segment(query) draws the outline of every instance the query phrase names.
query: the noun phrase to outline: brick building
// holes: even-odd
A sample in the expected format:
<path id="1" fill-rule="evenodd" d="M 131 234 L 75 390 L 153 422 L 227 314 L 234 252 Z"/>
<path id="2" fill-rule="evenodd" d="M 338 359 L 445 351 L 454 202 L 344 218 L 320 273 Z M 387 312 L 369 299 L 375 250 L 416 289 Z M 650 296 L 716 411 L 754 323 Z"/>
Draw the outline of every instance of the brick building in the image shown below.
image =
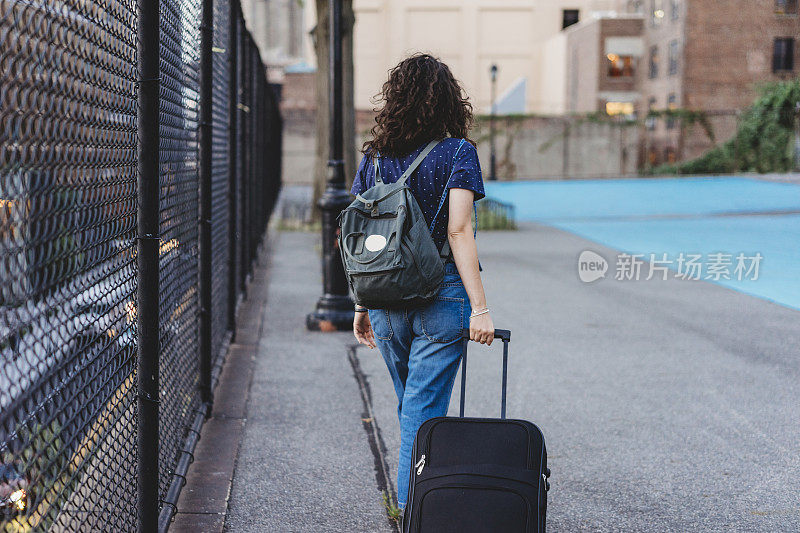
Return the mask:
<path id="1" fill-rule="evenodd" d="M 730 138 L 736 129 L 736 113 L 749 105 L 757 95 L 758 87 L 766 82 L 790 78 L 797 75 L 796 61 L 800 31 L 797 0 L 730 0 L 726 3 L 707 0 L 636 0 L 628 3 L 628 10 L 645 16 L 642 34 L 647 68 L 639 68 L 638 77 L 642 96 L 638 112 L 646 115 L 647 109 L 685 108 L 705 111 L 708 115 L 718 143 Z M 676 120 L 659 119 L 648 121 L 644 153 L 650 165 L 696 157 L 713 144 L 700 127 L 681 128 Z"/>
<path id="2" fill-rule="evenodd" d="M 650 109 L 684 108 L 705 111 L 717 142 L 724 142 L 736 131 L 738 113 L 753 101 L 761 84 L 797 76 L 796 58 L 799 52 L 800 22 L 798 18 L 798 0 L 730 0 L 726 2 L 714 2 L 710 0 L 628 0 L 623 8 L 624 14 L 606 14 L 594 20 L 587 20 L 563 32 L 566 39 L 566 111 L 571 112 L 605 111 L 611 114 L 634 114 L 643 118 Z M 678 119 L 654 118 L 646 121 L 641 150 L 642 163 L 654 165 L 697 157 L 714 144 L 700 124 L 681 124 Z"/>

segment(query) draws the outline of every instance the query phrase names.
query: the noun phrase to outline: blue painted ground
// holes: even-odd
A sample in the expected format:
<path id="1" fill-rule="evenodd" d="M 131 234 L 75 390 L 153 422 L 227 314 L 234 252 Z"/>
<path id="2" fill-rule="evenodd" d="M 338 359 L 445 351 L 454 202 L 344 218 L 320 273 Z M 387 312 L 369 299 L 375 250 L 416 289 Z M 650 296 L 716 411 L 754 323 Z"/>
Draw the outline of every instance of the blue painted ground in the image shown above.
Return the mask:
<path id="1" fill-rule="evenodd" d="M 708 280 L 736 290 L 800 310 L 800 185 L 739 177 L 713 177 L 709 178 L 680 178 L 486 183 L 487 196 L 516 205 L 518 220 L 535 221 L 565 230 L 612 248 L 632 254 L 643 254 L 646 261 L 652 252 L 659 256 L 665 252 L 673 262 L 679 253 L 701 253 L 706 267 L 709 261 L 707 254 L 721 252 L 733 255 L 730 271 L 732 279 Z M 752 272 L 739 281 L 734 273 L 736 255 L 741 252 L 749 257 L 759 253 L 763 256 L 757 280 L 751 280 Z M 608 275 L 613 276 L 613 263 Z M 705 267 L 702 277 L 707 275 Z"/>

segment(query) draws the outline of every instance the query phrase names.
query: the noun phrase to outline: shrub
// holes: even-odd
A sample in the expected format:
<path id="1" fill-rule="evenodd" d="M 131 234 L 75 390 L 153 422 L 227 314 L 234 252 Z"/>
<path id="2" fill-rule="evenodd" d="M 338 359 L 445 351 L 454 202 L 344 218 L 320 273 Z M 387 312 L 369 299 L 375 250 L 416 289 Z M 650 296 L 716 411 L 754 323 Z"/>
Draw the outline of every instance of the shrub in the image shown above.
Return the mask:
<path id="1" fill-rule="evenodd" d="M 734 137 L 723 144 L 710 150 L 698 158 L 675 165 L 665 165 L 652 169 L 651 173 L 706 174 L 754 171 L 760 173 L 789 171 L 793 160 L 793 144 L 796 107 L 800 101 L 800 79 L 790 81 L 773 83 L 764 86 L 755 102 L 743 113 Z"/>

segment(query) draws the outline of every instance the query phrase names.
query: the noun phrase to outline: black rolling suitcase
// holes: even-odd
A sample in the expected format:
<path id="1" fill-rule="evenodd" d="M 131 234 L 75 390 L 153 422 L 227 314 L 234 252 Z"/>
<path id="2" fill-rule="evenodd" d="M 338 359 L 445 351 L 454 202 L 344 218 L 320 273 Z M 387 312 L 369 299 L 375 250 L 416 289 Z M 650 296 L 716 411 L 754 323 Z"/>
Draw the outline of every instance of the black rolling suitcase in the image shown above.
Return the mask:
<path id="1" fill-rule="evenodd" d="M 409 491 L 403 524 L 403 533 L 544 533 L 549 471 L 543 433 L 529 421 L 506 419 L 507 358 L 510 330 L 495 330 L 495 337 L 503 340 L 503 358 L 501 419 L 464 417 L 467 353 L 470 331 L 464 330 L 460 410 L 460 417 L 438 417 L 425 421 L 417 432 L 414 446 Z"/>

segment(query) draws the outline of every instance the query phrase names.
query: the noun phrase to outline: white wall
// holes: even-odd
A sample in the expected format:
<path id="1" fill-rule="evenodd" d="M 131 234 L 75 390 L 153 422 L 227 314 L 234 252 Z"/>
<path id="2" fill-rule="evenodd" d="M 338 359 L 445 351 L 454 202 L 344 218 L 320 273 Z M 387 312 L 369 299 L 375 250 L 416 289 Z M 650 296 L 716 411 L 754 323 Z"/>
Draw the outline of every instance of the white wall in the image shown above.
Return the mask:
<path id="1" fill-rule="evenodd" d="M 540 76 L 538 88 L 540 96 L 537 112 L 549 115 L 558 115 L 566 113 L 567 69 L 567 40 L 564 32 L 553 36 L 544 43 L 542 47 L 543 60 L 542 64 L 543 70 Z"/>

